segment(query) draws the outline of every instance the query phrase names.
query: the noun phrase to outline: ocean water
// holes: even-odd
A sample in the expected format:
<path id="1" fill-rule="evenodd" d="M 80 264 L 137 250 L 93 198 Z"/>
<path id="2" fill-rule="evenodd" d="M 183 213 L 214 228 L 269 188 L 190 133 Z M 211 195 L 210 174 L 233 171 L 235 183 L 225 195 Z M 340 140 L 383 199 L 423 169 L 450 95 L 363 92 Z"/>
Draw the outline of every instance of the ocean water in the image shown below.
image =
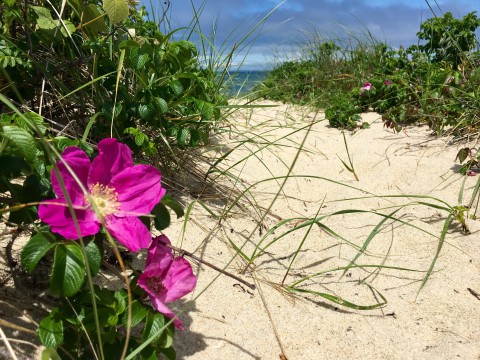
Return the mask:
<path id="1" fill-rule="evenodd" d="M 253 90 L 256 85 L 260 83 L 267 77 L 268 71 L 236 71 L 230 73 L 232 80 L 231 88 L 230 93 L 233 96 L 240 95 L 244 95 Z"/>

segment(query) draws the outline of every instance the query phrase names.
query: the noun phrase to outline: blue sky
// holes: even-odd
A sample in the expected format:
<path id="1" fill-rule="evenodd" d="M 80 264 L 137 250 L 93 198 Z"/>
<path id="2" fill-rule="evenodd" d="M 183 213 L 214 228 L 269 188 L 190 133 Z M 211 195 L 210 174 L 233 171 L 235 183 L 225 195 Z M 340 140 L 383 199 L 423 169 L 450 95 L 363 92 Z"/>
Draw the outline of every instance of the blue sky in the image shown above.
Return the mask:
<path id="1" fill-rule="evenodd" d="M 299 47 L 308 41 L 308 36 L 314 32 L 326 38 L 344 38 L 347 33 L 358 34 L 365 34 L 367 29 L 377 40 L 384 41 L 397 48 L 401 45 L 408 46 L 417 42 L 416 34 L 422 21 L 434 16 L 425 0 L 287 0 L 283 2 L 279 0 L 205 0 L 201 18 L 202 33 L 210 36 L 214 27 L 216 47 L 222 48 L 225 54 L 271 10 L 281 4 L 254 34 L 248 47 L 242 49 L 235 59 L 236 63 L 245 58 L 243 69 L 270 69 L 275 59 L 294 58 Z M 192 4 L 199 10 L 204 0 L 170 0 L 167 16 L 173 29 L 188 25 L 193 17 Z M 452 12 L 459 19 L 471 11 L 480 11 L 480 5 L 477 0 L 429 0 L 430 5 L 438 16 L 448 11 Z M 143 0 L 143 3 L 153 4 L 153 12 L 158 15 L 162 13 L 166 2 L 162 0 Z"/>

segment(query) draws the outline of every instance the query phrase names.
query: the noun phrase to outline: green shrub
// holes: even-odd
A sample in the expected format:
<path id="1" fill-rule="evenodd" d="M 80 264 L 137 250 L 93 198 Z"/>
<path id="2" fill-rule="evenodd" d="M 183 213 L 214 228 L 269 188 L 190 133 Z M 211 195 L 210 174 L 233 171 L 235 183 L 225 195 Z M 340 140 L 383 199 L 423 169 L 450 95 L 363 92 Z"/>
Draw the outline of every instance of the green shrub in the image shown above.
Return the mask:
<path id="1" fill-rule="evenodd" d="M 310 40 L 301 60 L 281 64 L 272 71 L 259 89 L 267 98 L 291 102 L 326 109 L 326 116 L 332 126 L 354 129 L 359 112 L 372 110 L 381 113 L 387 127 L 399 130 L 404 124 L 427 123 L 439 136 L 448 131 L 458 136 L 478 131 L 479 126 L 478 101 L 480 53 L 472 51 L 477 43 L 474 32 L 480 24 L 480 20 L 474 12 L 455 20 L 450 12 L 443 16 L 430 19 L 422 23 L 418 35 L 425 43 L 395 50 L 369 37 L 354 37 L 350 42 L 325 40 L 316 34 Z M 368 91 L 361 90 L 366 83 L 372 84 Z"/>
<path id="2" fill-rule="evenodd" d="M 359 114 L 361 110 L 354 102 L 353 104 L 351 97 L 347 95 L 342 96 L 338 96 L 332 99 L 331 104 L 327 107 L 325 111 L 326 117 L 329 121 L 330 126 L 345 129 L 352 130 L 358 127 L 357 122 L 362 119 Z"/>
<path id="3" fill-rule="evenodd" d="M 0 7 L 0 20 L 3 25 L 0 41 L 0 82 L 3 86 L 3 94 L 16 102 L 29 105 L 32 111 L 44 114 L 56 123 L 52 132 L 66 126 L 65 132 L 79 139 L 85 131 L 90 120 L 95 116 L 95 126 L 91 128 L 89 139 L 94 141 L 110 135 L 113 127 L 114 135 L 128 141 L 141 153 L 149 155 L 174 148 L 194 147 L 207 142 L 212 124 L 220 118 L 219 105 L 226 105 L 226 98 L 219 93 L 218 80 L 214 71 L 202 68 L 198 61 L 197 49 L 193 43 L 185 40 L 175 41 L 171 38 L 174 32 L 167 35 L 160 33 L 158 24 L 147 19 L 148 14 L 143 8 L 129 14 L 128 8 L 122 18 L 104 17 L 105 10 L 92 0 L 84 2 L 67 2 L 63 15 L 63 24 L 58 21 L 54 11 L 47 1 L 41 0 L 23 9 L 23 1 L 4 2 Z"/>

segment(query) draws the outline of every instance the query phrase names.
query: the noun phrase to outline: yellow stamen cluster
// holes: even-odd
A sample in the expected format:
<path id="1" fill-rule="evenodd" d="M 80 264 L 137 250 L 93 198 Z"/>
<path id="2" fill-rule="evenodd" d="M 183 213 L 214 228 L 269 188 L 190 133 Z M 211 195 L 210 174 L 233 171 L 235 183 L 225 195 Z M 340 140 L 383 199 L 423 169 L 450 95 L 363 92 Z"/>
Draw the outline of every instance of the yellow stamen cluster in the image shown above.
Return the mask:
<path id="1" fill-rule="evenodd" d="M 117 199 L 119 194 L 114 190 L 116 189 L 97 183 L 90 187 L 90 196 L 95 204 L 99 212 L 104 216 L 117 212 L 120 208 L 120 204 Z"/>

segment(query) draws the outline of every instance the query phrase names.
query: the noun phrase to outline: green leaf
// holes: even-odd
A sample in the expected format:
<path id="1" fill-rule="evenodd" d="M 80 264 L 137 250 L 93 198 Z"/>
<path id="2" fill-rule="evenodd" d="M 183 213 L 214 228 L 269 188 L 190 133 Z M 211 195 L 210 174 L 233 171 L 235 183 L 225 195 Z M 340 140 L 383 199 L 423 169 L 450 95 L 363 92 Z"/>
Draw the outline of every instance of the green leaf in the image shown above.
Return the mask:
<path id="1" fill-rule="evenodd" d="M 83 28 L 90 37 L 97 35 L 100 32 L 107 32 L 108 28 L 106 25 L 105 20 L 101 16 L 102 14 L 97 7 L 93 4 L 88 4 L 83 10 L 83 15 L 82 24 L 88 24 L 83 26 Z"/>
<path id="2" fill-rule="evenodd" d="M 131 313 L 131 322 L 129 326 L 134 327 L 140 323 L 147 316 L 148 312 L 147 308 L 141 303 L 137 300 L 136 300 L 132 302 Z M 126 310 L 123 315 L 122 320 L 123 325 L 128 326 L 127 321 L 128 323 L 128 314 Z"/>
<path id="3" fill-rule="evenodd" d="M 127 307 L 127 294 L 122 290 L 114 292 L 114 297 L 116 301 L 115 304 L 115 308 L 117 315 L 124 313 Z"/>
<path id="4" fill-rule="evenodd" d="M 140 360 L 158 360 L 159 358 L 159 356 L 155 348 L 151 346 L 147 346 L 141 353 L 140 356 Z"/>
<path id="5" fill-rule="evenodd" d="M 178 46 L 187 51 L 191 52 L 192 55 L 196 55 L 197 51 L 196 45 L 193 42 L 185 40 L 181 40 L 177 42 L 177 44 Z"/>
<path id="6" fill-rule="evenodd" d="M 10 144 L 29 161 L 33 161 L 36 156 L 36 150 L 35 141 L 32 135 L 27 131 L 17 126 L 7 125 L 9 126 L 3 126 L 2 130 L 3 132 L 3 136 L 10 141 Z"/>
<path id="7" fill-rule="evenodd" d="M 28 164 L 22 157 L 9 155 L 0 155 L 0 176 L 4 176 L 7 179 L 20 176 L 22 170 L 28 169 Z"/>
<path id="8" fill-rule="evenodd" d="M 169 85 L 175 95 L 178 96 L 182 95 L 184 89 L 180 81 L 178 80 L 172 80 Z"/>
<path id="9" fill-rule="evenodd" d="M 92 241 L 88 243 L 89 244 L 85 247 L 85 251 L 89 266 L 92 276 L 95 276 L 98 272 L 100 268 L 102 260 L 102 254 L 99 248 L 95 243 L 96 242 Z"/>
<path id="10" fill-rule="evenodd" d="M 168 105 L 166 101 L 162 98 L 158 97 L 153 97 L 152 100 L 153 104 L 155 107 L 155 108 L 159 110 L 161 114 L 165 114 L 168 110 Z"/>
<path id="11" fill-rule="evenodd" d="M 45 134 L 47 130 L 47 126 L 46 126 L 42 116 L 34 112 L 27 112 L 20 116 L 16 114 L 13 118 L 16 124 L 21 127 L 33 133 L 37 130 L 42 134 Z"/>
<path id="12" fill-rule="evenodd" d="M 162 314 L 149 312 L 146 320 L 142 335 L 144 340 L 145 341 L 152 337 L 156 340 L 153 341 L 159 340 L 161 335 L 162 335 L 165 324 L 165 319 Z"/>
<path id="13" fill-rule="evenodd" d="M 68 243 L 66 244 L 60 244 L 56 247 L 54 261 L 50 283 L 50 287 L 53 294 L 66 297 L 72 296 L 79 291 L 83 284 L 85 276 L 84 258 L 81 248 L 75 243 Z"/>
<path id="14" fill-rule="evenodd" d="M 63 336 L 63 323 L 61 319 L 57 319 L 58 308 L 54 308 L 52 312 L 40 321 L 38 331 L 39 338 L 43 345 L 48 348 L 56 348 L 62 345 L 64 337 Z"/>
<path id="15" fill-rule="evenodd" d="M 154 105 L 149 103 L 150 104 L 142 104 L 138 106 L 138 108 L 139 116 L 143 119 L 147 119 L 153 115 L 155 110 Z"/>
<path id="16" fill-rule="evenodd" d="M 37 20 L 37 24 L 38 28 L 42 29 L 51 30 L 56 28 L 57 26 L 57 21 L 53 20 L 52 16 L 50 12 L 47 8 L 38 6 L 31 6 L 38 18 Z"/>
<path id="17" fill-rule="evenodd" d="M 175 360 L 176 358 L 176 353 L 173 347 L 169 347 L 167 348 L 161 349 L 161 352 L 167 360 Z"/>
<path id="18" fill-rule="evenodd" d="M 58 355 L 57 351 L 53 348 L 47 348 L 43 350 L 41 354 L 41 360 L 62 360 L 60 356 Z"/>
<path id="19" fill-rule="evenodd" d="M 24 247 L 20 255 L 21 259 L 22 266 L 30 273 L 35 269 L 39 261 L 47 254 L 49 250 L 53 248 L 56 244 L 55 240 L 52 234 L 39 232 L 35 235 L 30 238 L 30 239 Z"/>
<path id="20" fill-rule="evenodd" d="M 208 145 L 209 141 L 209 137 L 207 133 L 203 131 L 199 130 L 198 129 L 198 133 L 200 137 L 202 143 L 206 145 Z"/>
<path id="21" fill-rule="evenodd" d="M 66 37 L 69 35 L 67 34 L 75 32 L 76 28 L 71 22 L 67 20 L 63 20 L 63 24 L 57 19 L 53 19 L 49 9 L 43 7 L 37 6 L 30 6 L 35 12 L 38 16 L 37 23 L 38 28 L 42 30 L 54 30 L 58 27 L 62 35 Z"/>
<path id="22" fill-rule="evenodd" d="M 190 134 L 190 141 L 189 145 L 192 147 L 194 147 L 198 146 L 201 141 L 200 133 L 199 131 L 195 129 L 191 129 Z"/>
<path id="23" fill-rule="evenodd" d="M 462 148 L 457 154 L 457 155 L 455 159 L 456 160 L 458 159 L 460 163 L 460 164 L 464 162 L 467 158 L 471 151 L 470 148 Z"/>
<path id="24" fill-rule="evenodd" d="M 109 16 L 110 20 L 113 24 L 118 24 L 124 22 L 128 17 L 129 13 L 128 0 L 103 0 L 103 7 L 108 16 Z"/>
<path id="25" fill-rule="evenodd" d="M 165 330 L 162 335 L 161 340 L 158 345 L 163 348 L 172 348 L 173 343 L 174 341 L 174 337 L 175 329 L 173 324 L 172 322 Z"/>
<path id="26" fill-rule="evenodd" d="M 160 203 L 156 205 L 152 211 L 152 214 L 156 216 L 154 220 L 154 224 L 156 229 L 160 231 L 165 229 L 169 226 L 171 221 L 170 214 L 168 210 L 164 204 Z"/>
<path id="27" fill-rule="evenodd" d="M 132 63 L 135 69 L 138 70 L 142 69 L 150 59 L 150 57 L 146 49 L 139 47 L 134 47 L 130 49 L 130 60 Z"/>
<path id="28" fill-rule="evenodd" d="M 79 140 L 77 139 L 73 139 L 66 137 L 62 136 L 58 136 L 53 139 L 54 141 L 54 143 L 59 151 L 62 152 L 68 147 L 71 146 L 78 146 L 79 144 Z"/>
<path id="29" fill-rule="evenodd" d="M 187 128 L 181 128 L 177 136 L 177 141 L 178 141 L 180 145 L 187 145 L 189 139 L 190 133 L 189 129 Z"/>
<path id="30" fill-rule="evenodd" d="M 179 218 L 183 216 L 184 216 L 184 211 L 181 205 L 170 196 L 165 194 L 160 203 L 168 207 L 174 211 L 178 219 Z"/>
<path id="31" fill-rule="evenodd" d="M 207 102 L 198 100 L 197 102 L 196 100 L 196 105 L 198 109 L 201 114 L 206 120 L 211 119 L 214 115 L 214 108 L 212 104 Z"/>
<path id="32" fill-rule="evenodd" d="M 141 133 L 137 133 L 135 136 L 135 143 L 137 146 L 141 146 L 144 142 L 145 140 L 145 136 Z"/>

